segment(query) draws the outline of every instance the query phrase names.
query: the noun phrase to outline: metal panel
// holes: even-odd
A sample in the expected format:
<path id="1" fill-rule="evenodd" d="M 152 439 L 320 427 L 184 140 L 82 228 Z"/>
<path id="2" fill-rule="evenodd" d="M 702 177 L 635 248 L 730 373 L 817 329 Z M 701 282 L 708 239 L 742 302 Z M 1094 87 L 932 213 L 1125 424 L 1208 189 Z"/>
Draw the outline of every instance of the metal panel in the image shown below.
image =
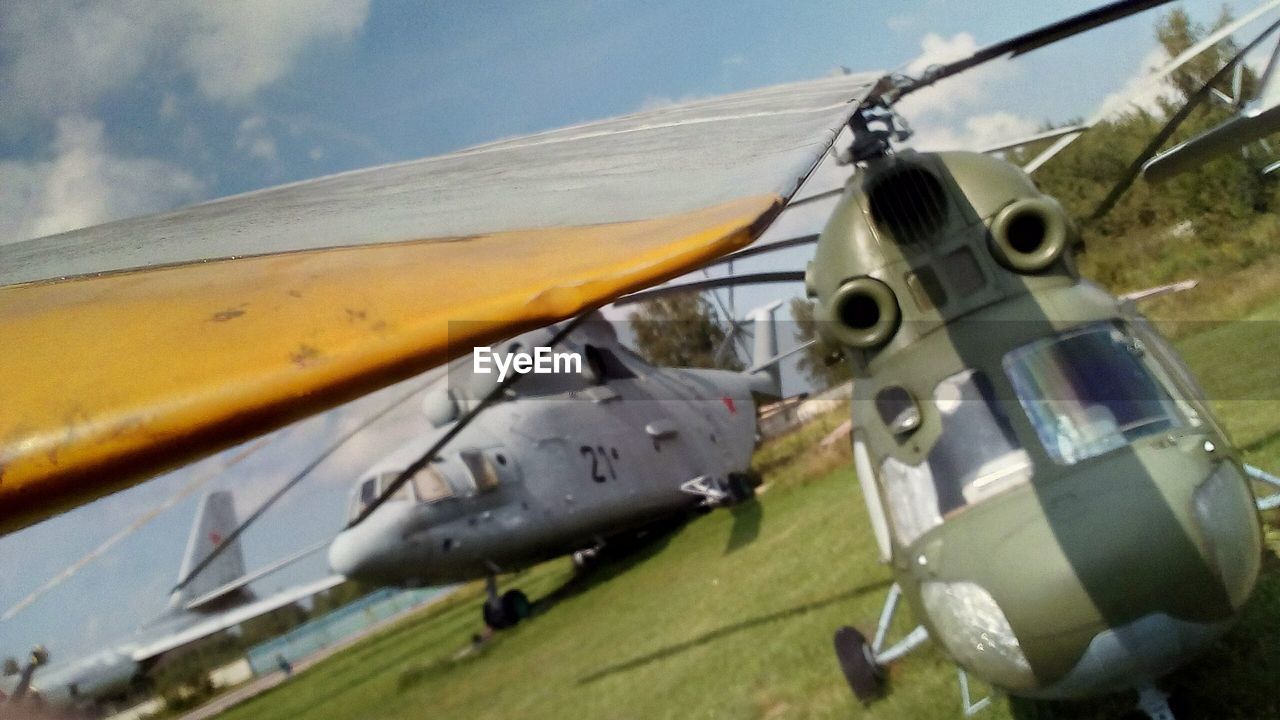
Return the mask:
<path id="1" fill-rule="evenodd" d="M 122 221 L 0 247 L 0 285 L 129 268 L 297 250 L 448 237 L 457 238 L 504 231 L 631 221 L 681 213 L 752 195 L 773 194 L 789 197 L 829 146 L 853 107 L 848 101 L 861 99 L 877 74 L 859 74 L 763 89 L 485 145 L 443 156 L 342 174 L 218 200 L 171 213 Z"/>
<path id="2" fill-rule="evenodd" d="M 473 148 L 451 155 L 325 178 L 221 200 L 169 214 L 125 221 L 0 247 L 0 283 L 22 283 L 0 287 L 0 335 L 10 341 L 0 365 L 6 403 L 0 406 L 0 530 L 5 532 L 414 374 L 471 349 L 593 308 L 623 294 L 674 277 L 752 242 L 823 155 L 874 77 L 864 74 L 773 88 Z"/>

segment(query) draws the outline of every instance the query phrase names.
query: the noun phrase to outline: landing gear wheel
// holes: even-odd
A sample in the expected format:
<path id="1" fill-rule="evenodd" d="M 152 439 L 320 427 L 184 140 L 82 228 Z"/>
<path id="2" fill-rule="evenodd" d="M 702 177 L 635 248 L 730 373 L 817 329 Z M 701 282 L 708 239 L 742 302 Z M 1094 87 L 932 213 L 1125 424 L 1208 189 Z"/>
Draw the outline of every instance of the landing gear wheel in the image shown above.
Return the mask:
<path id="1" fill-rule="evenodd" d="M 729 495 L 728 505 L 737 505 L 751 500 L 755 495 L 755 488 L 745 476 L 741 474 L 734 473 L 729 475 L 727 481 L 727 491 Z"/>
<path id="2" fill-rule="evenodd" d="M 492 629 L 496 631 L 505 629 L 515 624 L 516 619 L 509 615 L 506 611 L 502 602 L 495 603 L 486 601 L 482 607 L 482 613 L 485 624 Z"/>
<path id="3" fill-rule="evenodd" d="M 854 628 L 846 626 L 838 629 L 834 636 L 834 648 L 843 673 L 854 695 L 864 704 L 868 704 L 882 695 L 884 687 L 884 677 L 883 668 L 875 662 L 873 654 L 864 635 Z"/>
<path id="4" fill-rule="evenodd" d="M 532 606 L 526 595 L 518 589 L 508 591 L 501 596 L 487 600 L 482 607 L 483 618 L 485 623 L 494 630 L 503 630 L 514 626 L 531 614 Z"/>
<path id="5" fill-rule="evenodd" d="M 501 601 L 504 614 L 511 619 L 511 625 L 517 624 L 522 620 L 530 616 L 532 608 L 530 601 L 524 593 L 516 588 L 503 594 Z"/>

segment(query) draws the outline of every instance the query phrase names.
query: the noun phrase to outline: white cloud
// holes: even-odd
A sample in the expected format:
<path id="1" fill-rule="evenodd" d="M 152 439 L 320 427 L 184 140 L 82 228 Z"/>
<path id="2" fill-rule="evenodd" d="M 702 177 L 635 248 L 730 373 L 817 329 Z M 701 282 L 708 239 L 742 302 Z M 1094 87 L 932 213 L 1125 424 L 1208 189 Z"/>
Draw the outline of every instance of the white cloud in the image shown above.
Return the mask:
<path id="1" fill-rule="evenodd" d="M 746 57 L 740 54 L 735 54 L 722 59 L 722 65 L 727 66 L 738 66 L 745 65 L 747 61 Z"/>
<path id="2" fill-rule="evenodd" d="M 267 119 L 261 115 L 251 115 L 238 126 L 234 142 L 235 148 L 254 158 L 273 164 L 278 161 L 278 154 L 276 142 L 267 127 Z"/>
<path id="3" fill-rule="evenodd" d="M 0 242 L 9 242 L 61 232 L 119 218 L 145 214 L 197 198 L 205 188 L 199 180 L 180 168 L 154 159 L 113 155 L 106 146 L 101 122 L 80 116 L 69 116 L 58 119 L 51 159 L 31 161 L 0 161 Z"/>
<path id="4" fill-rule="evenodd" d="M 140 72 L 148 60 L 149 50 L 162 37 L 158 32 L 159 18 L 167 15 L 160 5 L 149 19 L 147 9 L 151 5 L 135 0 L 117 2 L 98 2 L 73 5 L 65 3 L 21 2 L 0 4 L 0 47 L 5 47 L 8 60 L 0 70 L 0 121 L 6 125 L 31 118 L 50 118 L 71 110 L 86 109 L 99 97 L 123 85 Z"/>
<path id="5" fill-rule="evenodd" d="M 978 150 L 1032 135 L 1039 130 L 1038 124 L 1029 119 L 1004 110 L 967 117 L 958 127 L 954 125 L 935 125 L 925 124 L 917 127 L 911 144 L 926 150 L 951 150 L 955 149 Z"/>
<path id="6" fill-rule="evenodd" d="M 215 100 L 241 101 L 283 76 L 302 49 L 315 39 L 349 39 L 359 30 L 367 16 L 370 0 L 274 0 L 267 2 L 252 0 L 221 0 L 217 2 L 194 2 L 186 7 L 194 15 L 181 54 L 204 94 Z"/>
<path id="7" fill-rule="evenodd" d="M 71 113 L 89 113 L 98 99 L 136 80 L 148 68 L 158 68 L 158 73 L 190 77 L 206 99 L 240 104 L 287 73 L 301 53 L 315 40 L 348 40 L 363 26 L 371 0 L 275 0 L 271 2 L 178 0 L 158 4 L 144 0 L 89 0 L 77 3 L 20 2 L 0 4 L 0 45 L 8 58 L 0 68 L 0 127 L 9 129 Z"/>
<path id="8" fill-rule="evenodd" d="M 898 103 L 897 108 L 911 119 L 929 113 L 954 115 L 982 106 L 989 96 L 988 87 L 994 83 L 1011 77 L 1015 72 L 1014 66 L 1007 60 L 994 60 L 912 94 Z M 978 51 L 978 43 L 971 34 L 963 32 L 946 38 L 934 33 L 926 34 L 921 41 L 922 52 L 906 66 L 905 73 L 919 78 L 929 67 L 959 60 Z"/>
<path id="9" fill-rule="evenodd" d="M 977 149 L 1032 134 L 1038 129 L 1035 121 L 1011 112 L 990 110 L 993 86 L 1014 76 L 1016 68 L 1006 60 L 996 60 L 950 78 L 908 96 L 896 105 L 896 109 L 905 117 L 915 132 L 910 145 L 927 150 L 960 149 Z M 948 38 L 931 32 L 921 39 L 921 53 L 905 67 L 905 73 L 917 77 L 923 75 L 928 68 L 961 59 L 975 53 L 980 46 L 970 33 L 959 33 Z"/>
<path id="10" fill-rule="evenodd" d="M 1170 57 L 1163 47 L 1152 48 L 1144 57 L 1140 68 L 1127 79 L 1121 89 L 1106 96 L 1100 105 L 1098 113 L 1101 118 L 1141 110 L 1157 116 L 1163 115 L 1163 109 L 1159 103 L 1159 99 L 1174 100 L 1178 94 L 1166 78 L 1154 83 L 1149 83 L 1146 77 L 1169 62 Z"/>

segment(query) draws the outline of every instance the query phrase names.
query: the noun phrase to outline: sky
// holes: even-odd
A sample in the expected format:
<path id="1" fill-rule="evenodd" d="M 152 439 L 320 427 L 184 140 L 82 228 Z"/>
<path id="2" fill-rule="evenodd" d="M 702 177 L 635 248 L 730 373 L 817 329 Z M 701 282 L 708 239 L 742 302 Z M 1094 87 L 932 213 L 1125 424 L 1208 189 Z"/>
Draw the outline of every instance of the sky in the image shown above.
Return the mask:
<path id="1" fill-rule="evenodd" d="M 8 2 L 0 5 L 0 242 L 15 241 L 347 170 L 434 155 L 488 141 L 703 97 L 823 76 L 840 69 L 914 71 L 1087 8 L 1092 2 L 840 2 L 548 0 L 541 2 L 425 2 L 406 0 L 143 1 L 107 0 Z M 242 515 L 360 417 L 404 394 L 411 382 L 284 430 L 230 470 L 233 450 L 0 539 L 0 613 L 152 508 L 195 484 L 199 488 L 9 620 L 0 620 L 0 655 L 17 655 L 41 641 L 62 661 L 121 638 L 161 610 L 174 580 L 199 491 L 231 487 Z M 1148 13 L 1013 61 L 1000 61 L 921 93 L 898 106 L 916 129 L 915 146 L 928 149 L 977 148 L 1119 105 L 1117 95 L 1160 61 L 1152 29 L 1156 14 Z M 362 468 L 427 426 L 412 401 L 352 442 L 244 537 L 248 565 L 254 568 L 332 535 L 341 525 L 347 490 Z M 318 558 L 254 585 L 260 595 L 326 572 Z M 738 310 L 803 293 L 799 286 L 739 290 Z M 738 264 L 737 272 L 804 266 L 804 249 Z M 820 208 L 787 218 L 780 234 L 816 232 L 824 219 Z M 1201 23 L 1214 20 L 1219 0 L 1190 0 L 1180 4 Z M 787 390 L 804 389 L 792 368 Z"/>

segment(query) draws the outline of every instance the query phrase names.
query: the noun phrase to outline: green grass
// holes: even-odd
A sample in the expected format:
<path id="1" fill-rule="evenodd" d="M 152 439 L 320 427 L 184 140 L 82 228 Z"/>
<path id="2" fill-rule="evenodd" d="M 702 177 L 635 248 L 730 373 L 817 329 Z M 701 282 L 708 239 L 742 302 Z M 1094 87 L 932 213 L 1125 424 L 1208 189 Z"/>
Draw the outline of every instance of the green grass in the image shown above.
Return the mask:
<path id="1" fill-rule="evenodd" d="M 1202 382 L 1217 414 L 1248 461 L 1265 468 L 1280 469 L 1280 302 L 1262 308 L 1241 321 L 1212 328 L 1179 342 L 1179 348 Z"/>
<path id="2" fill-rule="evenodd" d="M 229 712 L 231 718 L 567 718 L 958 718 L 959 698 L 954 669 L 931 644 L 891 669 L 888 697 L 866 708 L 855 702 L 841 678 L 831 648 L 831 632 L 842 623 L 872 630 L 890 577 L 877 562 L 859 491 L 848 463 L 848 447 L 818 449 L 815 443 L 842 419 L 843 411 L 761 448 L 756 461 L 770 487 L 757 504 L 706 515 L 633 555 L 606 563 L 594 573 L 576 579 L 568 561 L 552 561 L 508 581 L 541 602 L 535 618 L 498 636 L 479 653 L 455 659 L 480 627 L 477 586 L 299 674 L 294 680 Z M 1167 680 L 1181 717 L 1280 717 L 1280 563 L 1275 556 L 1280 537 L 1273 529 L 1260 586 L 1239 625 L 1211 653 Z M 1258 388 L 1280 388 L 1280 337 L 1263 321 L 1219 326 L 1179 343 L 1211 394 L 1245 399 Z M 1278 401 L 1234 399 L 1217 403 L 1222 418 L 1251 461 L 1280 468 Z M 1054 705 L 1053 717 L 1134 718 L 1131 694 L 1087 703 Z M 1045 707 L 1028 708 L 1000 699 L 979 718 L 1044 717 Z M 1280 319 L 1280 304 L 1256 312 L 1253 319 Z M 911 619 L 901 614 L 897 631 L 906 632 Z"/>

